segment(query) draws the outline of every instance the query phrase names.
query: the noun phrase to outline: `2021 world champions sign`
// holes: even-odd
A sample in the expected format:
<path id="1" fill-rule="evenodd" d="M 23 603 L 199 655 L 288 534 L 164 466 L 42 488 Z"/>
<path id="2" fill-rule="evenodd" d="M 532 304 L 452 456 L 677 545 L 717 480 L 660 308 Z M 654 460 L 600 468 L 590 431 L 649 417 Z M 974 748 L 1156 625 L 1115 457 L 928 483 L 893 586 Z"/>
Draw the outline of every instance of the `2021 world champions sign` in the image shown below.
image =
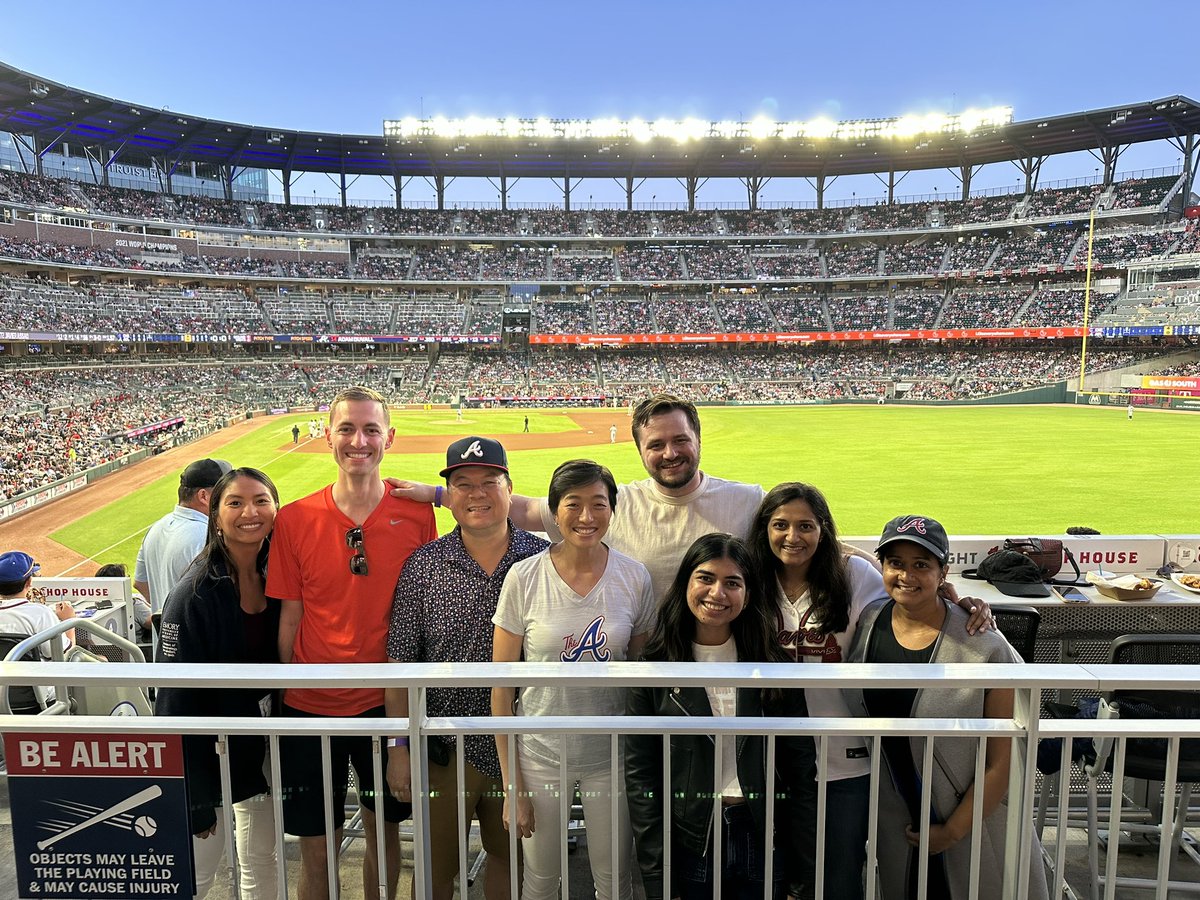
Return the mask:
<path id="1" fill-rule="evenodd" d="M 173 735 L 46 733 L 4 735 L 19 900 L 143 896 L 190 897 L 195 893 L 181 737 Z"/>

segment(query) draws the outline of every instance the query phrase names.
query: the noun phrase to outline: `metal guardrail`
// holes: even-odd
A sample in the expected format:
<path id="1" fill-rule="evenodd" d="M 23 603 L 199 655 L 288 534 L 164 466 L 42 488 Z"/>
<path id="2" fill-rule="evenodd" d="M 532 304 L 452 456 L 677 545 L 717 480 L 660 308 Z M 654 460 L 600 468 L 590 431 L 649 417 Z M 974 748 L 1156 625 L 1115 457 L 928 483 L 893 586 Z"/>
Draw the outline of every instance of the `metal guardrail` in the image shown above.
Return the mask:
<path id="1" fill-rule="evenodd" d="M 868 874 L 874 871 L 880 774 L 879 738 L 887 735 L 976 738 L 982 751 L 986 738 L 1009 738 L 1014 742 L 1010 765 L 1004 897 L 1017 900 L 1025 897 L 1030 866 L 1042 864 L 1030 852 L 1034 821 L 1036 772 L 1032 750 L 1043 737 L 1115 737 L 1165 737 L 1177 766 L 1180 738 L 1200 738 L 1200 720 L 1046 720 L 1038 717 L 1042 699 L 1062 690 L 1100 692 L 1118 689 L 1194 690 L 1200 682 L 1200 666 L 1052 665 L 852 665 L 619 663 L 595 667 L 553 663 L 298 665 L 266 666 L 45 663 L 0 662 L 0 686 L 33 682 L 64 687 L 81 683 L 112 686 L 319 688 L 351 679 L 355 685 L 408 690 L 411 718 L 210 720 L 181 717 L 138 718 L 74 717 L 62 724 L 73 733 L 218 734 L 220 740 L 232 735 L 268 735 L 272 760 L 278 772 L 280 735 L 320 735 L 326 755 L 330 736 L 375 735 L 375 780 L 384 784 L 378 737 L 407 733 L 412 747 L 414 863 L 417 896 L 428 896 L 430 849 L 424 826 L 429 814 L 427 738 L 436 735 L 456 737 L 468 734 L 511 735 L 534 732 L 606 736 L 618 747 L 618 734 L 708 734 L 719 743 L 738 734 L 766 735 L 770 763 L 779 736 L 813 735 L 822 760 L 829 735 L 865 735 L 872 747 L 870 843 L 868 849 Z M 1013 719 L 743 718 L 522 716 L 430 718 L 424 715 L 427 687 L 594 686 L 601 682 L 609 686 L 807 688 L 887 687 L 892 688 L 1010 688 L 1016 697 Z M 1065 829 L 1061 828 L 1051 857 L 1051 896 L 1062 896 L 1066 861 Z M 2 716 L 0 731 L 17 734 L 43 732 L 51 725 L 45 716 Z M 975 806 L 972 833 L 972 871 L 979 869 L 982 799 Z M 283 847 L 281 801 L 275 792 L 277 846 Z M 226 806 L 227 860 L 233 860 L 231 809 Z M 1069 764 L 1059 773 L 1059 797 L 1069 796 Z M 460 879 L 466 884 L 467 857 L 465 840 L 460 846 Z M 818 782 L 818 815 L 824 817 L 826 784 Z M 287 896 L 283 855 L 279 855 L 280 897 Z M 922 802 L 928 810 L 932 778 L 924 776 Z M 773 766 L 768 765 L 767 796 L 774 794 Z M 330 860 L 338 857 L 330 833 L 326 841 Z M 925 775 L 931 775 L 932 751 L 927 743 Z M 867 898 L 876 897 L 874 878 L 867 877 Z M 823 831 L 818 831 L 817 860 L 823 857 Z M 664 820 L 670 822 L 670 795 L 665 793 Z M 670 780 L 670 754 L 664 753 L 665 780 Z M 975 780 L 982 779 L 983 755 L 980 751 Z M 222 778 L 228 779 L 228 759 L 222 756 Z M 823 879 L 818 866 L 816 889 L 819 897 Z M 236 865 L 229 864 L 231 880 L 237 885 Z M 330 871 L 331 890 L 336 890 L 336 871 Z M 613 777 L 618 777 L 619 759 L 613 758 Z M 773 812 L 768 812 L 767 830 L 771 833 Z M 376 835 L 381 859 L 383 833 Z M 1161 897 L 1168 885 L 1160 876 Z M 928 863 L 922 862 L 923 885 Z"/>

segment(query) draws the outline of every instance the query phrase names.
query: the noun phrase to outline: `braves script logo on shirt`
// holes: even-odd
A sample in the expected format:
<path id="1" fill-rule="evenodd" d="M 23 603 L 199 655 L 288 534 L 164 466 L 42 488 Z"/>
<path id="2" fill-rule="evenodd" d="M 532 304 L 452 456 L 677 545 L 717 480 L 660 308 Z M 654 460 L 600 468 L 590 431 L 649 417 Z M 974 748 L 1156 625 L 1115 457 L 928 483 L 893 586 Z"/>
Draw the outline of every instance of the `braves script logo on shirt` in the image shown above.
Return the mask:
<path id="1" fill-rule="evenodd" d="M 823 662 L 843 662 L 842 649 L 833 633 L 822 635 L 819 627 L 808 625 L 812 612 L 811 608 L 801 616 L 798 628 L 793 631 L 784 627 L 782 615 L 777 612 L 778 638 L 780 646 L 791 655 L 794 661 L 799 662 L 802 657 L 814 657 Z"/>
<path id="2" fill-rule="evenodd" d="M 482 459 L 484 455 L 479 441 L 473 441 L 460 456 L 460 459 L 466 460 L 470 456 L 474 456 Z"/>
<path id="3" fill-rule="evenodd" d="M 603 629 L 604 623 L 604 615 L 596 617 L 585 629 L 581 637 L 577 640 L 573 634 L 564 638 L 564 650 L 559 657 L 562 662 L 577 662 L 582 660 L 585 653 L 591 653 L 593 660 L 607 663 L 611 658 L 611 652 L 605 649 L 609 637 Z"/>
<path id="4" fill-rule="evenodd" d="M 897 527 L 897 533 L 902 533 L 913 530 L 922 535 L 926 535 L 926 528 L 924 518 L 912 518 Z"/>

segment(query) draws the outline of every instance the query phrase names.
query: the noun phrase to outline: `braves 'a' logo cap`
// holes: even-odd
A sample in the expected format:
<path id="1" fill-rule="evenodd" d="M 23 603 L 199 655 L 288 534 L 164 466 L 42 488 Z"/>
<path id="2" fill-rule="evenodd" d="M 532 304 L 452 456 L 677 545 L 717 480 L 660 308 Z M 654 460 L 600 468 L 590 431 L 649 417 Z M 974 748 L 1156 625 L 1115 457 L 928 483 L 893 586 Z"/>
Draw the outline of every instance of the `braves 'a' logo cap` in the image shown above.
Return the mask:
<path id="1" fill-rule="evenodd" d="M 903 522 L 897 526 L 897 532 L 902 533 L 913 530 L 922 535 L 927 533 L 925 523 L 925 519 L 921 517 L 910 516 L 905 518 Z"/>
<path id="2" fill-rule="evenodd" d="M 903 515 L 892 519 L 885 525 L 876 549 L 879 554 L 887 545 L 899 541 L 907 541 L 918 544 L 933 553 L 940 563 L 945 564 L 949 555 L 949 541 L 944 528 L 938 521 L 927 516 Z"/>
<path id="3" fill-rule="evenodd" d="M 466 466 L 484 466 L 508 472 L 507 456 L 504 448 L 497 440 L 479 436 L 468 436 L 452 443 L 447 449 L 445 468 L 439 474 L 445 479 L 454 469 Z"/>

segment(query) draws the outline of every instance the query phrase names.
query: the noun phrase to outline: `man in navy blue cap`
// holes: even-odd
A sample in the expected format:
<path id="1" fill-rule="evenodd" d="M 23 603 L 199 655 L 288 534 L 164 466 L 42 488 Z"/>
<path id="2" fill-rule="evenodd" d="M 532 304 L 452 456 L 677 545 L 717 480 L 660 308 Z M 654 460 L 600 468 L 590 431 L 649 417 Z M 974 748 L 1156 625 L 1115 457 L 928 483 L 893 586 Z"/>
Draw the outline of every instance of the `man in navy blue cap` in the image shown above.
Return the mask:
<path id="1" fill-rule="evenodd" d="M 19 551 L 11 551 L 0 554 L 0 633 L 34 635 L 74 616 L 73 608 L 68 601 L 60 601 L 52 608 L 27 598 L 33 576 L 39 572 L 40 567 L 29 554 Z M 54 688 L 34 686 L 34 692 L 42 709 L 54 699 Z M 75 638 L 73 629 L 62 635 L 63 649 L 68 649 Z M 51 659 L 51 648 L 48 642 L 40 645 L 39 652 L 46 659 Z M 37 709 L 13 711 L 35 713 Z"/>

